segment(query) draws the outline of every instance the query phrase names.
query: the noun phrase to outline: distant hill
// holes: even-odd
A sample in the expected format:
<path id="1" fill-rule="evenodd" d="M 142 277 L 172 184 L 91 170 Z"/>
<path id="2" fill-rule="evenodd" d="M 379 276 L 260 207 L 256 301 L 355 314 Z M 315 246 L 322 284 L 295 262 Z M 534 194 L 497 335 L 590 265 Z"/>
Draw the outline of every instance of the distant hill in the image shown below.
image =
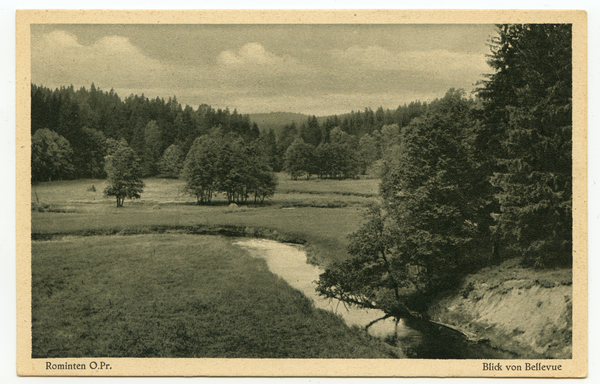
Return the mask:
<path id="1" fill-rule="evenodd" d="M 284 126 L 295 122 L 299 128 L 302 123 L 306 122 L 309 116 L 300 113 L 280 112 L 271 112 L 269 113 L 249 114 L 250 119 L 252 122 L 257 124 L 261 132 L 268 131 L 272 128 L 277 136 Z"/>

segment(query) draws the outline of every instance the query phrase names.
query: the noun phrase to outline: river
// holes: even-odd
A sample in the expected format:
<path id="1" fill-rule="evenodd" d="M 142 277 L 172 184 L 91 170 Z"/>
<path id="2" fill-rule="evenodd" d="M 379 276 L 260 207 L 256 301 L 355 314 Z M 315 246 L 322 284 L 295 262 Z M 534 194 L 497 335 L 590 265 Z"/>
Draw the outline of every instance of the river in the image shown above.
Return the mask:
<path id="1" fill-rule="evenodd" d="M 517 358 L 515 356 L 496 349 L 483 342 L 477 342 L 471 341 L 458 332 L 444 326 L 425 321 L 419 321 L 412 319 L 403 319 L 397 320 L 389 318 L 377 322 L 368 328 L 368 332 L 373 336 L 381 338 L 392 345 L 402 349 L 406 356 L 416 358 L 443 359 Z M 307 297 L 313 300 L 315 307 L 332 312 L 342 317 L 349 326 L 355 325 L 362 327 L 385 315 L 383 311 L 350 307 L 335 299 L 326 299 L 318 295 L 315 290 L 316 282 L 323 271 L 317 266 L 307 263 L 306 254 L 302 246 L 282 243 L 276 241 L 250 238 L 236 240 L 235 244 L 249 251 L 251 255 L 265 260 L 271 272 L 284 279 L 291 286 L 299 290 Z"/>

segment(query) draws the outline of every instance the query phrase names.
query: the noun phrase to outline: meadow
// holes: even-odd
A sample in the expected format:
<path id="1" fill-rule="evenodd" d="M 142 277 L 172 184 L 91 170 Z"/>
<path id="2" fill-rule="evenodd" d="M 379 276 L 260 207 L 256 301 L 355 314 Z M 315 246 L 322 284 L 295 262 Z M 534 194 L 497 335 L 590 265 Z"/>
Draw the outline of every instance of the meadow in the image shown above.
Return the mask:
<path id="1" fill-rule="evenodd" d="M 40 183 L 32 187 L 32 319 L 33 357 L 99 356 L 162 357 L 336 357 L 342 358 L 397 357 L 383 342 L 367 336 L 362 330 L 349 328 L 335 315 L 315 308 L 309 300 L 270 272 L 263 260 L 253 258 L 245 251 L 231 244 L 230 238 L 203 234 L 264 237 L 305 244 L 312 261 L 323 266 L 346 259 L 347 236 L 359 227 L 367 206 L 377 200 L 378 180 L 290 180 L 284 175 L 279 175 L 280 184 L 274 197 L 263 205 L 229 206 L 218 196 L 210 206 L 195 205 L 195 198 L 182 193 L 182 181 L 170 179 L 148 179 L 141 200 L 128 201 L 119 209 L 114 200 L 103 196 L 104 180 L 81 180 Z"/>
<path id="2" fill-rule="evenodd" d="M 70 234 L 112 234 L 118 232 L 134 233 L 156 229 L 195 228 L 208 230 L 213 227 L 216 233 L 223 227 L 247 229 L 250 234 L 257 236 L 261 233 L 272 239 L 306 244 L 309 253 L 316 263 L 324 267 L 346 259 L 347 235 L 358 229 L 368 206 L 376 201 L 379 181 L 375 179 L 357 180 L 322 180 L 316 179 L 291 181 L 287 175 L 280 174 L 278 188 L 274 197 L 262 205 L 253 205 L 229 207 L 222 195 L 214 198 L 212 205 L 196 205 L 195 198 L 182 192 L 183 182 L 179 180 L 153 178 L 145 180 L 146 186 L 140 200 L 126 200 L 123 208 L 117 208 L 114 199 L 104 196 L 105 181 L 89 179 L 40 183 L 32 188 L 32 233 L 34 238 Z"/>

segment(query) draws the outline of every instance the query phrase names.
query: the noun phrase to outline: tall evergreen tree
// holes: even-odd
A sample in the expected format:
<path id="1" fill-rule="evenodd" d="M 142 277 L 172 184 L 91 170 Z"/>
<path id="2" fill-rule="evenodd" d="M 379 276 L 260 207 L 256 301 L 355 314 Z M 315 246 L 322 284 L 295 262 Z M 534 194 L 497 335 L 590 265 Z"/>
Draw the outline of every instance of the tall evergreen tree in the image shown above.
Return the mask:
<path id="1" fill-rule="evenodd" d="M 572 249 L 572 44 L 571 25 L 567 24 L 499 25 L 499 37 L 492 40 L 492 52 L 489 63 L 497 72 L 486 81 L 479 93 L 485 104 L 485 126 L 489 148 L 497 159 L 495 172 L 490 182 L 496 189 L 496 195 L 500 204 L 500 213 L 497 217 L 497 230 L 507 246 L 526 256 L 537 265 L 550 265 L 558 263 L 570 262 Z"/>
<path id="2" fill-rule="evenodd" d="M 308 117 L 307 124 L 303 124 L 301 128 L 300 135 L 305 143 L 311 145 L 315 147 L 319 145 L 321 141 L 321 130 L 318 122 L 316 116 Z"/>

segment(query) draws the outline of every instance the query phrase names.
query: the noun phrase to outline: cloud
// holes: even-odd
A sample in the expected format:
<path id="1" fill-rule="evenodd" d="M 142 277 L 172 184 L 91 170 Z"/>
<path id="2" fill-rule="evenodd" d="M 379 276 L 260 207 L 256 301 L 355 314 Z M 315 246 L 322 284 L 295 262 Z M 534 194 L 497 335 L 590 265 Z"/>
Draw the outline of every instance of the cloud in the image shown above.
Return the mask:
<path id="1" fill-rule="evenodd" d="M 305 69 L 300 65 L 296 59 L 289 55 L 277 55 L 267 51 L 260 43 L 249 43 L 242 46 L 236 51 L 229 50 L 221 52 L 218 56 L 217 61 L 218 65 L 220 65 L 222 70 L 240 70 L 250 72 L 261 73 L 265 75 L 273 75 L 295 73 L 301 72 Z"/>
<path id="2" fill-rule="evenodd" d="M 240 48 L 237 52 L 229 51 L 224 51 L 219 55 L 218 60 L 220 64 L 229 65 L 258 64 L 281 63 L 283 60 L 272 53 L 266 52 L 263 46 L 257 43 L 249 43 Z"/>
<path id="3" fill-rule="evenodd" d="M 46 84 L 51 86 L 75 84 L 88 85 L 94 82 L 98 84 L 105 84 L 111 87 L 115 84 L 131 86 L 140 85 L 156 82 L 159 76 L 169 76 L 169 68 L 156 59 L 149 58 L 126 38 L 121 36 L 112 36 L 104 37 L 89 45 L 80 44 L 76 36 L 60 30 L 55 30 L 34 41 L 32 45 L 32 82 L 40 84 Z"/>
<path id="4" fill-rule="evenodd" d="M 43 36 L 43 40 L 47 46 L 52 47 L 59 48 L 78 48 L 82 46 L 77 42 L 77 37 L 74 35 L 64 31 L 57 30 Z"/>
<path id="5" fill-rule="evenodd" d="M 186 55 L 189 50 L 170 54 L 168 62 L 151 57 L 146 43 L 143 50 L 126 37 L 116 35 L 99 37 L 96 41 L 82 44 L 75 35 L 62 30 L 53 30 L 46 34 L 32 35 L 32 83 L 53 88 L 72 84 L 76 87 L 89 86 L 92 82 L 104 90 L 114 88 L 122 98 L 132 93 L 152 97 L 167 97 L 175 95 L 179 101 L 194 106 L 204 103 L 219 107 L 229 106 L 245 113 L 283 110 L 319 114 L 334 111 L 338 113 L 367 106 L 376 107 L 380 105 L 392 108 L 415 99 L 441 97 L 451 87 L 468 89 L 489 69 L 482 54 L 452 52 L 448 50 L 414 50 L 402 52 L 376 45 L 368 46 L 353 45 L 345 49 L 334 49 L 310 50 L 286 46 L 289 52 L 281 55 L 282 47 L 272 52 L 259 42 L 241 43 L 229 49 L 195 52 L 195 59 L 177 60 L 178 55 Z"/>

